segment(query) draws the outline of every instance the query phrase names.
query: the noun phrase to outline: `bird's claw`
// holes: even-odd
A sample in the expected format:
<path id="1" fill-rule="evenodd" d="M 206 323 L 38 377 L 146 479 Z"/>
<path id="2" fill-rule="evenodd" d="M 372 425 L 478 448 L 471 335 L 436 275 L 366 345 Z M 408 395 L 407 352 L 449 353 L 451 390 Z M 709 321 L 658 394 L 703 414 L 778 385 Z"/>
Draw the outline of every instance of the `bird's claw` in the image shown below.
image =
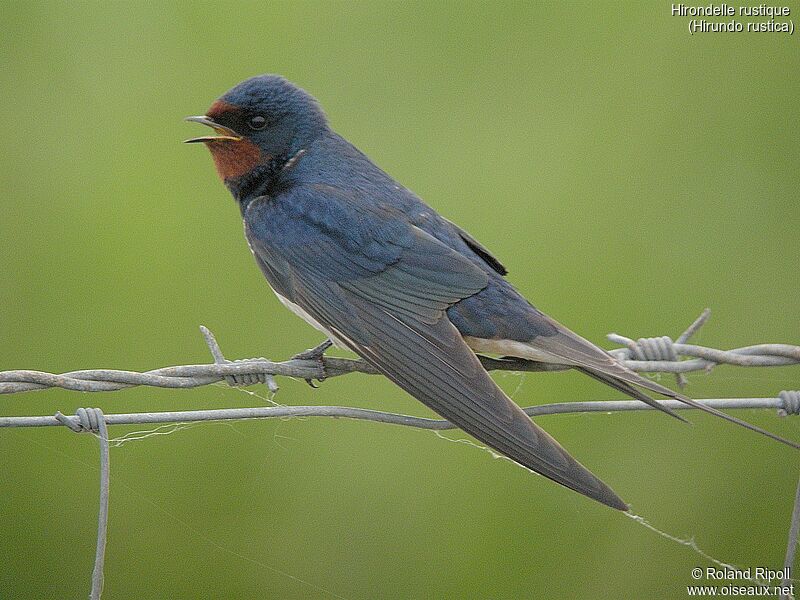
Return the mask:
<path id="1" fill-rule="evenodd" d="M 293 356 L 292 360 L 307 360 L 317 362 L 321 375 L 322 376 L 316 379 L 320 382 L 327 378 L 324 361 L 323 359 L 325 351 L 332 346 L 332 342 L 330 340 L 326 340 L 312 349 L 308 349 Z M 316 389 L 319 387 L 314 383 L 312 377 L 304 380 L 312 388 Z"/>

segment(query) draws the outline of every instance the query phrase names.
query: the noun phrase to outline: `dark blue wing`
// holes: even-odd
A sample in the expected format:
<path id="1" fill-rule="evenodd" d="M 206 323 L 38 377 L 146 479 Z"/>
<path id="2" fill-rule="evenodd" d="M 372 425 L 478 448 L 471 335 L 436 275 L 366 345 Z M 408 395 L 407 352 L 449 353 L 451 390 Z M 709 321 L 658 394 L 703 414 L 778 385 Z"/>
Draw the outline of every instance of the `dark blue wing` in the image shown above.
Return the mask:
<path id="1" fill-rule="evenodd" d="M 474 263 L 391 212 L 371 209 L 335 190 L 316 188 L 296 191 L 276 201 L 260 200 L 245 213 L 248 236 L 254 254 L 277 274 L 295 302 L 352 349 L 407 392 L 473 436 L 517 462 L 557 482 L 615 508 L 626 510 L 626 505 L 610 489 L 575 460 L 557 442 L 535 424 L 495 384 L 444 313 L 449 306 L 482 290 L 487 284 L 487 273 Z"/>

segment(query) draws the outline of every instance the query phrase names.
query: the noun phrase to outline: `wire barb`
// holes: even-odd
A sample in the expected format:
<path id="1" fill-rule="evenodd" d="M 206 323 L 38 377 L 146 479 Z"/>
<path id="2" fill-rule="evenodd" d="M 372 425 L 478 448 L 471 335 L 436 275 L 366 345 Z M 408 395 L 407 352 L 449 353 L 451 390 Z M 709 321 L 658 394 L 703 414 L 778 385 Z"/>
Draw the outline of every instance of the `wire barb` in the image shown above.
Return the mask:
<path id="1" fill-rule="evenodd" d="M 680 362 L 679 355 L 674 344 L 684 344 L 706 323 L 710 316 L 711 310 L 707 307 L 692 324 L 679 336 L 675 342 L 668 336 L 641 338 L 634 340 L 614 333 L 608 334 L 607 338 L 612 342 L 626 346 L 628 352 L 616 350 L 617 358 L 640 361 Z M 683 372 L 676 372 L 676 382 L 682 390 L 688 382 Z M 710 371 L 711 366 L 705 368 Z"/>
<path id="2" fill-rule="evenodd" d="M 232 374 L 228 374 L 224 376 L 226 383 L 233 387 L 239 387 L 253 385 L 260 383 L 266 385 L 271 395 L 275 394 L 279 388 L 272 374 L 263 372 L 249 372 L 251 373 Z M 206 327 L 201 325 L 200 328 L 202 334 L 216 364 L 248 363 L 252 361 L 267 361 L 263 358 L 255 359 L 239 359 L 234 361 L 230 361 L 225 358 L 217 341 L 213 333 Z"/>

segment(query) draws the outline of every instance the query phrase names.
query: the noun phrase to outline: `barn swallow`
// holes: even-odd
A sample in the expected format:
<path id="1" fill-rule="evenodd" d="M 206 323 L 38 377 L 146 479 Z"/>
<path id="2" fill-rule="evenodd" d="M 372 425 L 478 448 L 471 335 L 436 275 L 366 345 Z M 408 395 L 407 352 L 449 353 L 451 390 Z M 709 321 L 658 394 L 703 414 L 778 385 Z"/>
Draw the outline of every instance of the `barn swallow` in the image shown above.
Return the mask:
<path id="1" fill-rule="evenodd" d="M 239 205 L 251 253 L 280 301 L 342 348 L 353 351 L 405 391 L 482 442 L 520 464 L 563 485 L 615 509 L 626 511 L 628 507 L 609 487 L 576 460 L 505 395 L 482 366 L 475 353 L 486 353 L 570 366 L 630 396 L 680 418 L 641 389 L 681 401 L 794 446 L 800 446 L 726 414 L 701 405 L 626 368 L 612 356 L 535 308 L 505 279 L 506 267 L 484 246 L 464 230 L 443 217 L 374 164 L 370 159 L 330 128 L 324 112 L 312 96 L 278 75 L 264 75 L 243 81 L 214 102 L 205 115 L 186 119 L 210 127 L 215 134 L 186 140 L 208 146 L 218 174 Z"/>

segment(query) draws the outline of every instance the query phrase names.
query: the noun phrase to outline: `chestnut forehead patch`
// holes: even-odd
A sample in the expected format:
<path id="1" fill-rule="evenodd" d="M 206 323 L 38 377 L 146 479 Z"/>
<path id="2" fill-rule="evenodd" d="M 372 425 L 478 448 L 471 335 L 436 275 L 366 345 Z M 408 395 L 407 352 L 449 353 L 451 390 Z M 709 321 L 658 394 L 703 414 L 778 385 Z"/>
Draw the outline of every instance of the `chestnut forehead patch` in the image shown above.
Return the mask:
<path id="1" fill-rule="evenodd" d="M 213 120 L 215 120 L 227 114 L 237 113 L 242 110 L 237 106 L 221 100 L 216 100 L 211 106 L 205 115 Z"/>

